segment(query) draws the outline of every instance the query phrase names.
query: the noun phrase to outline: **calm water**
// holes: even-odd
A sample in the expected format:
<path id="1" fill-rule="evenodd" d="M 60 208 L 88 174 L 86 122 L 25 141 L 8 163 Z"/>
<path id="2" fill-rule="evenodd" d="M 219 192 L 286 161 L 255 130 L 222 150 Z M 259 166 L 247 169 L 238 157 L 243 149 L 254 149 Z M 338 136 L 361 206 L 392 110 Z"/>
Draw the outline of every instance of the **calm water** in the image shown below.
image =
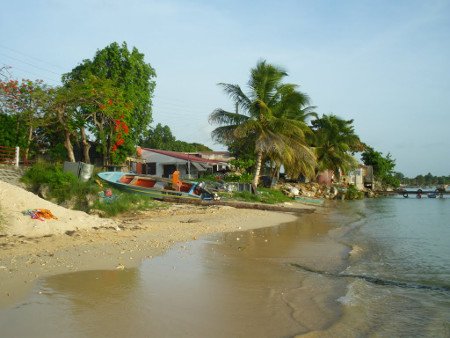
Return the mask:
<path id="1" fill-rule="evenodd" d="M 212 236 L 207 239 L 178 245 L 161 257 L 146 261 L 139 268 L 120 271 L 91 271 L 54 276 L 39 281 L 27 299 L 13 307 L 0 310 L 1 336 L 10 337 L 246 337 L 288 337 L 302 334 L 311 337 L 409 337 L 413 336 L 450 337 L 450 200 L 388 198 L 340 203 L 327 214 L 303 217 L 295 222 L 265 229 Z"/>

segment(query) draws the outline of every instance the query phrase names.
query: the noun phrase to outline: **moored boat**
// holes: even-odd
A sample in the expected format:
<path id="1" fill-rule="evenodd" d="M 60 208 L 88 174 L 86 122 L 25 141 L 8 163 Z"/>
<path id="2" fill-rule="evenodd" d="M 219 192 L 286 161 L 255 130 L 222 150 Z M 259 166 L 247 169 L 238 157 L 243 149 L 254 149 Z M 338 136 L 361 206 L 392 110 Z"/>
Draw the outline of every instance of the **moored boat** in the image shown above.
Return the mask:
<path id="1" fill-rule="evenodd" d="M 189 182 L 183 181 L 178 191 L 172 185 L 171 180 L 159 177 L 134 174 L 133 173 L 113 172 L 102 172 L 97 175 L 103 180 L 118 188 L 131 192 L 145 194 L 152 198 L 159 198 L 163 199 L 164 197 L 190 199 L 198 199 L 209 200 L 214 199 L 214 194 L 209 192 L 203 188 L 202 184 L 197 182 Z"/>
<path id="2" fill-rule="evenodd" d="M 320 206 L 324 204 L 325 200 L 321 198 L 317 198 L 302 196 L 297 196 L 293 199 L 295 199 L 295 201 L 306 204 L 314 205 L 316 206 Z"/>

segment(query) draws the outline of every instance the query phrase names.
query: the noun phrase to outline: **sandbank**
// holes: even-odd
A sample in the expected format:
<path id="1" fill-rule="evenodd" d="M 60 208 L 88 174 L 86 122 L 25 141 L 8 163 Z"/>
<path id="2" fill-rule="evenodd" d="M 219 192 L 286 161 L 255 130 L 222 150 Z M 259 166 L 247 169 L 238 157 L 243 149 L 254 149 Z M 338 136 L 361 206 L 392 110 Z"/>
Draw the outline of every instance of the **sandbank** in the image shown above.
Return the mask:
<path id="1" fill-rule="evenodd" d="M 25 190 L 0 181 L 0 213 L 2 220 L 0 231 L 0 307 L 15 303 L 29 292 L 35 280 L 40 277 L 77 271 L 105 269 L 123 269 L 137 266 L 145 259 L 149 259 L 161 254 L 175 243 L 196 240 L 208 234 L 253 229 L 263 227 L 268 227 L 295 220 L 297 216 L 293 214 L 258 210 L 239 209 L 223 206 L 198 206 L 175 204 L 159 209 L 124 215 L 113 219 L 104 219 L 78 211 L 69 210 L 44 200 Z M 35 208 L 47 208 L 59 219 L 41 221 L 32 219 L 27 215 L 23 215 L 22 211 Z M 312 208 L 297 204 L 298 208 Z"/>

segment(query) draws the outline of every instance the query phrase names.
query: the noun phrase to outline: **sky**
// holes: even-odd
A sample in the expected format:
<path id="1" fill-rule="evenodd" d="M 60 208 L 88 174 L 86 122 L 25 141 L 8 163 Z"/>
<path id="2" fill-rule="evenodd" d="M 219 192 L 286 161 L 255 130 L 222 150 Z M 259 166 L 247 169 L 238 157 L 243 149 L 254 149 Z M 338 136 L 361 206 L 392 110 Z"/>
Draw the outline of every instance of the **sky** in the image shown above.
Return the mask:
<path id="1" fill-rule="evenodd" d="M 223 146 L 211 140 L 211 131 L 216 127 L 208 124 L 208 116 L 216 107 L 233 111 L 233 104 L 217 84 L 221 82 L 239 84 L 245 91 L 251 68 L 260 60 L 283 67 L 289 75 L 285 82 L 298 84 L 301 91 L 309 95 L 318 114 L 333 114 L 346 119 L 353 119 L 356 132 L 364 142 L 386 155 L 390 153 L 396 161 L 396 170 L 410 177 L 430 172 L 435 175 L 450 175 L 450 0 L 340 0 L 293 1 L 289 0 L 256 1 L 180 0 L 75 0 L 0 0 L 0 66 L 8 65 L 14 78 L 41 79 L 51 85 L 58 85 L 62 74 L 70 71 L 85 59 L 92 59 L 97 51 L 114 42 L 126 42 L 130 48 L 135 47 L 145 55 L 145 61 L 155 69 L 157 74 L 153 105 L 153 124 L 168 125 L 177 139 L 205 144 L 215 150 L 224 150 Z"/>

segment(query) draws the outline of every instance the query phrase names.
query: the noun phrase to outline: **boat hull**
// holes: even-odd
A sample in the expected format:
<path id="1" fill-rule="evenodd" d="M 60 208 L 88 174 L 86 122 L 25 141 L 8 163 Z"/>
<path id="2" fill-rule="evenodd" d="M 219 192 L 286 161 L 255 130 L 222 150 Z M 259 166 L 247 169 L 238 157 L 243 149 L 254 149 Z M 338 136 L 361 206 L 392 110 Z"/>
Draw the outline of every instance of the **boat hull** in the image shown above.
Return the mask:
<path id="1" fill-rule="evenodd" d="M 303 196 L 298 196 L 294 198 L 296 202 L 298 202 L 302 203 L 316 206 L 320 206 L 324 204 L 324 199 L 307 197 Z"/>
<path id="2" fill-rule="evenodd" d="M 164 197 L 190 199 L 211 199 L 213 196 L 204 190 L 195 182 L 182 182 L 181 191 L 174 190 L 171 186 L 171 181 L 167 179 L 120 172 L 102 172 L 97 175 L 102 179 L 115 187 L 131 193 L 138 193 L 143 194 L 151 198 L 160 199 L 166 198 Z"/>

